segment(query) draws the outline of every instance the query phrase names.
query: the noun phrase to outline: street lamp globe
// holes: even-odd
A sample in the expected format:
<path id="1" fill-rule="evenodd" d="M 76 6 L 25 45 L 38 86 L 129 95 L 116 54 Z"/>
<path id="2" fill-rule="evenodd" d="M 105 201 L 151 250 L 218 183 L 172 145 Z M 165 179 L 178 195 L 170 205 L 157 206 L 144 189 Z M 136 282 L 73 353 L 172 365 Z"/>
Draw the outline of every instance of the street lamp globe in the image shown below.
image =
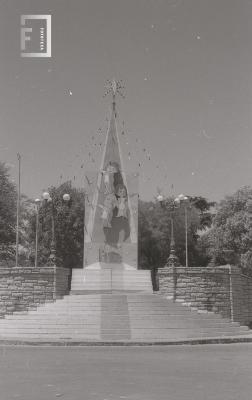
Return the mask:
<path id="1" fill-rule="evenodd" d="M 67 193 L 66 192 L 63 196 L 63 200 L 67 202 L 70 201 L 70 195 Z"/>
<path id="2" fill-rule="evenodd" d="M 48 192 L 44 192 L 42 195 L 43 199 L 46 200 L 50 200 L 50 194 Z"/>
<path id="3" fill-rule="evenodd" d="M 156 198 L 158 202 L 161 202 L 159 203 L 163 202 L 164 198 L 164 196 L 160 194 L 158 194 Z"/>
<path id="4" fill-rule="evenodd" d="M 183 194 L 181 194 L 177 197 L 179 200 L 180 201 L 187 201 L 188 199 L 188 197 Z"/>

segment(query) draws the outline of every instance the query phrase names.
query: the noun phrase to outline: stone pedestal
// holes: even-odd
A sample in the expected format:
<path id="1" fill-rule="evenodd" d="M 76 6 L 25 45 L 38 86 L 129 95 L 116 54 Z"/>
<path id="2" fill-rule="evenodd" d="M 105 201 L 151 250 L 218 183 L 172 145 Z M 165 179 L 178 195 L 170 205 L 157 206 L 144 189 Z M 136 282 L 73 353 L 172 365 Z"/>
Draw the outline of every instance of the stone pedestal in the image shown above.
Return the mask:
<path id="1" fill-rule="evenodd" d="M 175 266 L 170 266 L 166 265 L 165 267 L 161 268 L 158 269 L 159 292 L 161 294 L 167 298 L 170 299 L 176 300 L 176 294 L 177 274 L 177 267 Z"/>
<path id="2" fill-rule="evenodd" d="M 97 263 L 83 269 L 73 269 L 71 293 L 83 292 L 86 293 L 91 293 L 95 292 L 100 293 L 125 292 L 147 292 L 152 293 L 153 289 L 152 290 L 151 272 L 148 270 L 137 270 L 126 264 L 104 263 Z"/>

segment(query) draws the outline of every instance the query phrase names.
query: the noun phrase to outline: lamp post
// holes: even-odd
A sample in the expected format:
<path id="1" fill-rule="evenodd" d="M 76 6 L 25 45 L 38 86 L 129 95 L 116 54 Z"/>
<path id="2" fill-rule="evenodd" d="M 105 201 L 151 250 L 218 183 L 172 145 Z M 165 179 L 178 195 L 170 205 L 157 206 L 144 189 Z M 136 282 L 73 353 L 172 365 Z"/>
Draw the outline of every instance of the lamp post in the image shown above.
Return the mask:
<path id="1" fill-rule="evenodd" d="M 178 259 L 176 255 L 175 248 L 174 229 L 174 215 L 175 209 L 177 206 L 177 202 L 175 198 L 170 201 L 165 200 L 163 196 L 160 193 L 156 198 L 157 200 L 163 208 L 167 208 L 170 213 L 171 217 L 170 216 L 171 226 L 171 233 L 170 248 L 170 252 L 169 256 L 167 260 L 168 265 L 170 265 L 174 268 L 175 268 L 177 263 L 178 263 Z"/>
<path id="2" fill-rule="evenodd" d="M 37 268 L 38 262 L 38 238 L 39 232 L 38 234 L 39 228 L 39 210 L 41 202 L 41 199 L 37 198 L 35 199 L 36 211 L 36 225 L 35 232 L 36 236 L 35 241 L 35 268 Z"/>
<path id="3" fill-rule="evenodd" d="M 173 292 L 173 302 L 175 302 L 177 293 L 176 294 L 177 284 L 177 272 L 178 258 L 176 255 L 175 249 L 174 228 L 174 216 L 175 208 L 177 208 L 178 204 L 177 199 L 172 198 L 171 201 L 164 200 L 164 198 L 160 193 L 156 198 L 159 203 L 160 203 L 161 207 L 166 208 L 167 208 L 170 213 L 171 227 L 170 253 L 169 256 L 167 260 L 167 264 L 172 268 Z"/>
<path id="4" fill-rule="evenodd" d="M 183 206 L 184 204 L 185 218 L 185 243 L 186 261 L 186 267 L 188 267 L 188 217 L 187 208 L 189 200 L 189 198 L 188 197 L 183 195 L 184 194 L 180 194 L 175 200 L 178 205 L 182 204 Z"/>
<path id="5" fill-rule="evenodd" d="M 49 260 L 51 262 L 55 262 L 56 256 L 56 249 L 55 230 L 55 210 L 54 199 L 48 192 L 44 192 L 42 196 L 44 201 L 51 204 L 51 230 L 52 234 L 51 245 Z M 63 201 L 66 202 L 70 201 L 70 195 L 66 193 L 62 196 Z"/>
<path id="6" fill-rule="evenodd" d="M 17 218 L 16 227 L 16 257 L 15 266 L 18 267 L 19 246 L 19 226 L 20 208 L 20 200 L 21 196 L 20 192 L 21 182 L 21 156 L 18 152 L 17 154 L 18 162 L 18 182 L 17 201 L 17 207 L 16 220 Z"/>

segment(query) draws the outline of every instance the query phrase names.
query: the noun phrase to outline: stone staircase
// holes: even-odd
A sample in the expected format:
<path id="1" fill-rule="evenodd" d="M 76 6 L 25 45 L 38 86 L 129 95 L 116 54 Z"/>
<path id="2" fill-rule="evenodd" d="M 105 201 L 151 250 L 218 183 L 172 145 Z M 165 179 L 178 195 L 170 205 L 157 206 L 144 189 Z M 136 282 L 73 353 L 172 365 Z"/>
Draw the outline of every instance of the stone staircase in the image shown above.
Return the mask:
<path id="1" fill-rule="evenodd" d="M 180 303 L 174 303 L 170 300 L 165 299 L 156 294 L 141 292 L 136 293 L 122 292 L 112 294 L 106 293 L 69 295 L 52 303 L 41 305 L 37 310 L 24 313 L 19 312 L 0 320 L 0 339 L 47 341 L 66 341 L 117 342 L 152 342 L 206 338 L 215 338 L 230 336 L 244 335 L 249 332 L 247 327 L 242 327 L 237 323 L 231 323 L 228 319 L 224 319 L 220 316 L 212 313 L 199 313 Z"/>

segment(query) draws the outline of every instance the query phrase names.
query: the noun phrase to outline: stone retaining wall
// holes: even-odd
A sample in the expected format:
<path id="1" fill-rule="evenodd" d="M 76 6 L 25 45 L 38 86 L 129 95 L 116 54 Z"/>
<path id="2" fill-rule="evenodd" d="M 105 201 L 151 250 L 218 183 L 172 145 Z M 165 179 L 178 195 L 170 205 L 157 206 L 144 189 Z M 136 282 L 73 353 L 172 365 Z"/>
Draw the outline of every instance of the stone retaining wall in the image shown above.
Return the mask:
<path id="1" fill-rule="evenodd" d="M 62 268 L 58 268 L 54 265 L 35 268 L 28 265 L 20 267 L 5 267 L 1 264 L 0 269 L 0 318 L 7 314 L 11 314 L 16 311 L 26 311 L 29 309 L 36 309 L 37 306 L 43 303 L 52 302 L 68 293 L 69 289 L 69 269 Z"/>
<path id="2" fill-rule="evenodd" d="M 252 278 L 242 275 L 237 267 L 227 265 L 227 266 L 212 268 L 193 268 L 177 267 L 173 269 L 168 267 L 160 268 L 158 273 L 159 279 L 159 293 L 164 296 L 178 301 L 182 301 L 194 308 L 201 310 L 211 311 L 219 313 L 224 317 L 229 318 L 234 321 L 249 325 L 252 321 Z"/>
<path id="3" fill-rule="evenodd" d="M 233 310 L 233 320 L 236 321 L 241 322 L 247 325 L 252 326 L 252 280 L 250 277 L 237 273 L 234 271 L 232 275 L 232 288 Z"/>

